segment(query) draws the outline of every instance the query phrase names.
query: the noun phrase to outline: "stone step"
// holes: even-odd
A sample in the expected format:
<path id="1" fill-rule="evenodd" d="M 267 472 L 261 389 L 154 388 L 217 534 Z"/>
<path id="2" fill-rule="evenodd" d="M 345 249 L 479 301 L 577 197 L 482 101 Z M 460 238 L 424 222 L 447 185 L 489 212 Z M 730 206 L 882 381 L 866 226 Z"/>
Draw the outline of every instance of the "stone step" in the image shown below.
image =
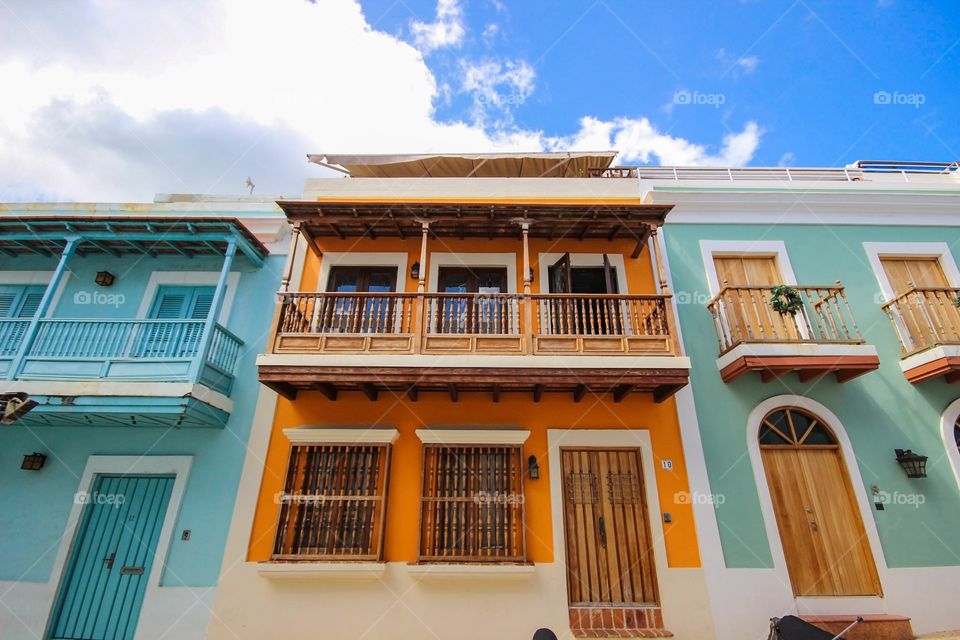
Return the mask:
<path id="1" fill-rule="evenodd" d="M 893 615 L 876 614 L 872 615 L 862 615 L 863 622 L 853 628 L 844 636 L 844 640 L 914 640 L 915 637 L 909 617 Z M 800 616 L 803 620 L 835 634 L 840 632 L 856 619 L 856 614 L 848 615 L 810 615 Z"/>
<path id="2" fill-rule="evenodd" d="M 946 631 L 929 634 L 926 634 L 916 637 L 916 640 L 960 640 L 960 630 L 956 630 L 952 631 Z"/>

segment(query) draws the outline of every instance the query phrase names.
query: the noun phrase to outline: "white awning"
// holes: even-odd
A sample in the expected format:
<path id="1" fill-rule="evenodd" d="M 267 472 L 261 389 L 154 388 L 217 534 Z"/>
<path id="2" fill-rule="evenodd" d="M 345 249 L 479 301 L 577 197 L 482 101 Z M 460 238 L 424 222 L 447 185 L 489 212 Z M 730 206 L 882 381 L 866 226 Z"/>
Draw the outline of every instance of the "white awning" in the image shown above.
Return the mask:
<path id="1" fill-rule="evenodd" d="M 590 169 L 607 169 L 617 154 L 616 150 L 593 152 L 478 153 L 474 154 L 395 154 L 353 155 L 309 154 L 308 160 L 317 164 L 341 167 L 353 177 L 578 177 L 588 177 Z"/>

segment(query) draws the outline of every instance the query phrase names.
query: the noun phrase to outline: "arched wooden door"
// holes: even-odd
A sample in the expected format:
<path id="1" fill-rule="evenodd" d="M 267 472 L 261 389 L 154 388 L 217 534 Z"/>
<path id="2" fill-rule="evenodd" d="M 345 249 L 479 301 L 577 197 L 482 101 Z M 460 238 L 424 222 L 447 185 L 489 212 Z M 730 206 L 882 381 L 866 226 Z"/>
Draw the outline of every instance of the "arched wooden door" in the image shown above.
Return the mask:
<path id="1" fill-rule="evenodd" d="M 829 427 L 814 415 L 795 408 L 782 408 L 769 413 L 762 421 L 759 432 L 761 454 L 793 590 L 796 596 L 848 596 L 881 595 L 881 587 L 873 557 L 839 445 Z"/>

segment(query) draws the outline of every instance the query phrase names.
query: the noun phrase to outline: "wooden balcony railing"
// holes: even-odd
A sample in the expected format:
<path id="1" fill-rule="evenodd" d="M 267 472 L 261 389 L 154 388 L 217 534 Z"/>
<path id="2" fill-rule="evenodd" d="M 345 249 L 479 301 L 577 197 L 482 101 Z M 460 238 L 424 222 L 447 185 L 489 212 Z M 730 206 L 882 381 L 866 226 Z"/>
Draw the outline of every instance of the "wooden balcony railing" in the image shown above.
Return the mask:
<path id="1" fill-rule="evenodd" d="M 919 288 L 915 287 L 882 306 L 897 331 L 903 355 L 909 355 L 939 345 L 960 345 L 960 310 L 956 305 L 960 290 L 956 288 Z"/>
<path id="2" fill-rule="evenodd" d="M 863 340 L 847 301 L 843 286 L 838 282 L 833 286 L 794 286 L 802 300 L 802 308 L 794 315 L 779 313 L 770 306 L 771 286 L 725 286 L 707 305 L 715 323 L 721 355 L 739 344 L 761 343 L 861 344 Z"/>
<path id="3" fill-rule="evenodd" d="M 482 353 L 530 353 L 679 354 L 669 308 L 669 296 L 651 295 L 485 294 L 417 293 L 323 293 L 281 292 L 273 353 L 309 352 Z"/>

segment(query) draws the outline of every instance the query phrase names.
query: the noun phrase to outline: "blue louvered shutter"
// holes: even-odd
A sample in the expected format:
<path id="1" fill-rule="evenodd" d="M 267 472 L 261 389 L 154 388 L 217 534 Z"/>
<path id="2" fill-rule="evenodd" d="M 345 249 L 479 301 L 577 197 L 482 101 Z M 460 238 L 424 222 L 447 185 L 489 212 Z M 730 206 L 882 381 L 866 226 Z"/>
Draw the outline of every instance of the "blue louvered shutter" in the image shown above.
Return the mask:
<path id="1" fill-rule="evenodd" d="M 45 290 L 45 286 L 21 285 L 5 285 L 0 288 L 0 318 L 32 318 L 38 309 Z"/>

